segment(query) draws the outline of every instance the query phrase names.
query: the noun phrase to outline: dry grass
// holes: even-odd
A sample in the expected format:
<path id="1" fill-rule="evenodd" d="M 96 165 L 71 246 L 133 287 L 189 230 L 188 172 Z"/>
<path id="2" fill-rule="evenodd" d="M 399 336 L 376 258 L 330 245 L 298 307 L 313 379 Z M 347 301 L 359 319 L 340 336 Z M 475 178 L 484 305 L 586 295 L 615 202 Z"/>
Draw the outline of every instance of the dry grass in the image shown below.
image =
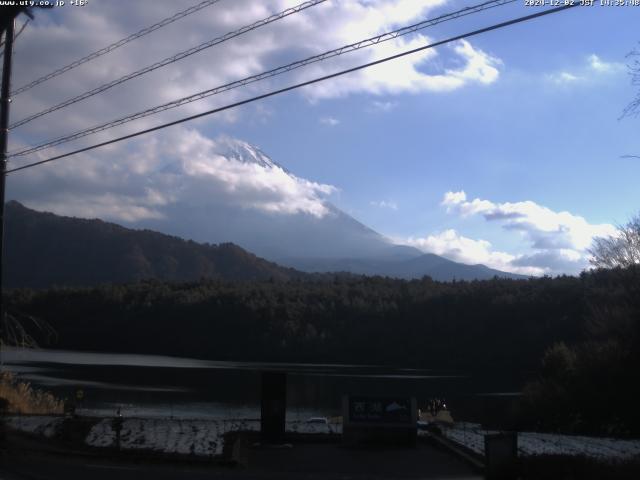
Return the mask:
<path id="1" fill-rule="evenodd" d="M 64 409 L 64 402 L 48 392 L 43 391 L 33 387 L 29 383 L 21 382 L 10 372 L 0 372 L 0 402 L 5 403 L 6 413 L 27 414 L 62 414 Z"/>

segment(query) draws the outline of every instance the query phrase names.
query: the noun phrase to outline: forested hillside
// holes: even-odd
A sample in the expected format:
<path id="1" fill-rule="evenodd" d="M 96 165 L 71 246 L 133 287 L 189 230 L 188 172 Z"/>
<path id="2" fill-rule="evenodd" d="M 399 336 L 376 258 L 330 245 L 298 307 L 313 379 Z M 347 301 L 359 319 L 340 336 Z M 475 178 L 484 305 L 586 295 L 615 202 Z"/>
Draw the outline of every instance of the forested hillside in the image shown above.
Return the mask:
<path id="1" fill-rule="evenodd" d="M 45 320 L 57 334 L 40 340 L 42 346 L 69 349 L 164 354 L 211 359 L 378 364 L 452 370 L 472 375 L 515 376 L 532 381 L 525 390 L 525 420 L 530 426 L 581 432 L 640 432 L 637 373 L 640 368 L 640 266 L 626 269 L 600 270 L 573 277 L 542 278 L 526 280 L 498 279 L 468 282 L 437 282 L 427 278 L 409 281 L 375 277 L 338 277 L 315 280 L 233 282 L 212 280 L 190 283 L 148 282 L 77 289 L 15 290 L 6 293 L 9 311 L 15 318 Z"/>
<path id="2" fill-rule="evenodd" d="M 10 303 L 15 310 L 48 321 L 59 334 L 54 347 L 62 348 L 169 354 L 216 359 L 240 359 L 375 363 L 388 363 L 403 366 L 473 369 L 495 368 L 524 369 L 535 368 L 545 348 L 556 341 L 575 341 L 582 337 L 585 314 L 587 280 L 573 277 L 463 282 L 436 282 L 429 279 L 407 281 L 372 277 L 330 281 L 238 282 L 207 281 L 183 284 L 155 282 L 84 289 L 57 289 L 39 292 L 21 290 L 10 293 Z"/>
<path id="3" fill-rule="evenodd" d="M 66 217 L 31 210 L 16 202 L 9 202 L 6 206 L 5 251 L 4 279 L 6 287 L 21 287 L 42 288 L 52 286 L 89 286 L 104 283 L 123 283 L 153 278 L 170 281 L 184 281 L 205 278 L 236 280 L 256 280 L 272 278 L 282 280 L 302 277 L 304 274 L 262 259 L 231 243 L 217 245 L 201 244 L 147 230 L 131 230 L 109 222 Z"/>

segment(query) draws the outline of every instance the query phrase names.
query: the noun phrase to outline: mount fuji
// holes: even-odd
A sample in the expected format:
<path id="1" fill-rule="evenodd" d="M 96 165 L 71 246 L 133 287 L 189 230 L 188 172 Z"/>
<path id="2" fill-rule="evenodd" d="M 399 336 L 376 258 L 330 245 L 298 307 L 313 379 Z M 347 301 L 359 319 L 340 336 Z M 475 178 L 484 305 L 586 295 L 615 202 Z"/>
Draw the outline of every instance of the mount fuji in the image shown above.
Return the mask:
<path id="1" fill-rule="evenodd" d="M 298 259 L 370 258 L 393 255 L 399 252 L 412 256 L 418 256 L 422 253 L 415 248 L 397 246 L 382 235 L 367 227 L 322 198 L 321 186 L 297 177 L 274 161 L 258 148 L 238 140 L 225 138 L 216 143 L 216 157 L 211 166 L 215 168 L 221 164 L 235 173 L 258 178 L 253 182 L 265 184 L 246 189 L 247 196 L 257 198 L 243 202 L 230 201 L 230 197 L 243 196 L 242 186 L 224 195 L 220 195 L 221 188 L 210 188 L 211 196 L 207 197 L 206 186 L 199 185 L 208 176 L 190 162 L 183 163 L 178 177 L 190 179 L 179 190 L 193 189 L 193 182 L 204 191 L 196 195 L 187 194 L 177 201 L 161 208 L 162 218 L 137 222 L 139 226 L 202 242 L 219 243 L 232 242 L 262 257 L 275 261 Z M 297 188 L 302 190 L 303 201 L 298 208 L 287 208 L 300 199 L 280 196 L 277 189 Z M 238 181 L 232 174 L 229 182 Z M 193 180 L 195 175 L 202 175 L 200 179 Z"/>
<path id="2" fill-rule="evenodd" d="M 154 230 L 199 242 L 214 243 L 232 242 L 257 255 L 285 266 L 309 272 L 343 271 L 361 274 L 384 275 L 402 278 L 417 278 L 427 275 L 439 280 L 464 279 L 484 279 L 496 276 L 518 278 L 524 277 L 491 269 L 483 265 L 465 265 L 407 246 L 399 245 L 358 221 L 329 202 L 325 197 L 333 187 L 320 184 L 298 177 L 277 163 L 258 148 L 240 140 L 224 137 L 209 142 L 206 147 L 183 153 L 179 162 L 172 162 L 161 170 L 165 183 L 169 177 L 172 191 L 180 193 L 176 198 L 159 207 L 160 215 L 136 222 L 135 226 Z"/>

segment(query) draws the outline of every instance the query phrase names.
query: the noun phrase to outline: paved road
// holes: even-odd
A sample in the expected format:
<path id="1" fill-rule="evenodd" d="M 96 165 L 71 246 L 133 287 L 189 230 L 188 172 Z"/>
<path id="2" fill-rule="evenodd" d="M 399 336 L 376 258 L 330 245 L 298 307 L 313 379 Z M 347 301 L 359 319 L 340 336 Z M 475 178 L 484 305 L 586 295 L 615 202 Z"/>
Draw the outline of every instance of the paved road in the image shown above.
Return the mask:
<path id="1" fill-rule="evenodd" d="M 64 479 L 73 480 L 77 479 L 92 480 L 142 480 L 151 479 L 158 480 L 179 479 L 183 478 L 196 480 L 217 478 L 222 479 L 235 479 L 239 478 L 232 468 L 225 469 L 200 466 L 196 465 L 192 466 L 176 464 L 155 464 L 128 462 L 118 462 L 105 459 L 86 457 L 67 457 L 43 455 L 26 455 L 22 454 L 3 459 L 0 469 L 0 480 L 35 480 Z"/>
<path id="2" fill-rule="evenodd" d="M 196 480 L 205 479 L 236 480 L 253 478 L 263 480 L 279 479 L 334 480 L 387 479 L 391 478 L 414 479 L 445 479 L 474 480 L 484 478 L 474 473 L 468 466 L 446 452 L 424 444 L 413 450 L 348 450 L 336 445 L 297 445 L 291 449 L 251 449 L 248 456 L 249 464 L 245 467 L 226 467 L 209 464 L 123 461 L 92 457 L 73 457 L 55 454 L 5 452 L 1 457 L 0 470 L 0 480 L 43 480 L 47 479 L 84 480 L 148 480 L 183 479 Z"/>

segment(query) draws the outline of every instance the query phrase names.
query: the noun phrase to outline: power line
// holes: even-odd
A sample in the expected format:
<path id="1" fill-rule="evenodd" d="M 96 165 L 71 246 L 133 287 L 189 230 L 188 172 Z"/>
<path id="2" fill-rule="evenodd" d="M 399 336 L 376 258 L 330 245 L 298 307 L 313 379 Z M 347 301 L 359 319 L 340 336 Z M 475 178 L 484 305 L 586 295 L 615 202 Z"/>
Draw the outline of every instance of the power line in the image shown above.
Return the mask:
<path id="1" fill-rule="evenodd" d="M 406 27 L 402 28 L 373 37 L 310 57 L 255 75 L 185 97 L 93 127 L 65 136 L 56 138 L 43 143 L 8 155 L 8 157 L 21 156 L 65 143 L 142 118 L 190 103 L 252 83 L 279 75 L 307 65 L 390 40 L 442 22 L 451 20 L 516 1 L 517 0 L 491 0 L 481 4 L 469 7 Z"/>
<path id="2" fill-rule="evenodd" d="M 33 81 L 11 92 L 13 97 L 40 84 L 64 73 L 114 50 L 126 44 L 185 17 L 203 9 L 220 1 L 221 0 L 205 0 L 198 4 L 190 7 L 158 22 L 107 46 L 56 70 Z"/>
<path id="3" fill-rule="evenodd" d="M 506 4 L 515 2 L 517 0 L 492 0 L 466 8 L 389 32 L 316 55 L 270 70 L 219 86 L 160 105 L 96 126 L 68 135 L 56 138 L 22 150 L 10 153 L 8 157 L 22 156 L 65 143 L 96 133 L 142 118 L 206 98 L 218 94 L 272 77 L 321 61 L 374 45 L 438 24 Z"/>
<path id="4" fill-rule="evenodd" d="M 448 43 L 495 30 L 579 6 L 577 2 L 513 19 L 486 27 L 430 44 L 344 70 L 276 90 L 247 99 L 190 116 L 174 121 L 136 132 L 113 139 L 42 160 L 8 170 L 7 174 L 23 170 L 47 163 L 129 139 L 203 117 L 217 113 L 283 93 L 324 81 L 367 68 Z"/>
<path id="5" fill-rule="evenodd" d="M 14 129 L 33 120 L 96 95 L 125 82 L 175 62 L 239 36 L 319 4 L 327 0 L 308 0 L 294 7 L 288 8 L 278 13 L 220 36 L 148 66 L 107 83 L 37 113 L 31 115 L 9 126 L 10 129 Z"/>

